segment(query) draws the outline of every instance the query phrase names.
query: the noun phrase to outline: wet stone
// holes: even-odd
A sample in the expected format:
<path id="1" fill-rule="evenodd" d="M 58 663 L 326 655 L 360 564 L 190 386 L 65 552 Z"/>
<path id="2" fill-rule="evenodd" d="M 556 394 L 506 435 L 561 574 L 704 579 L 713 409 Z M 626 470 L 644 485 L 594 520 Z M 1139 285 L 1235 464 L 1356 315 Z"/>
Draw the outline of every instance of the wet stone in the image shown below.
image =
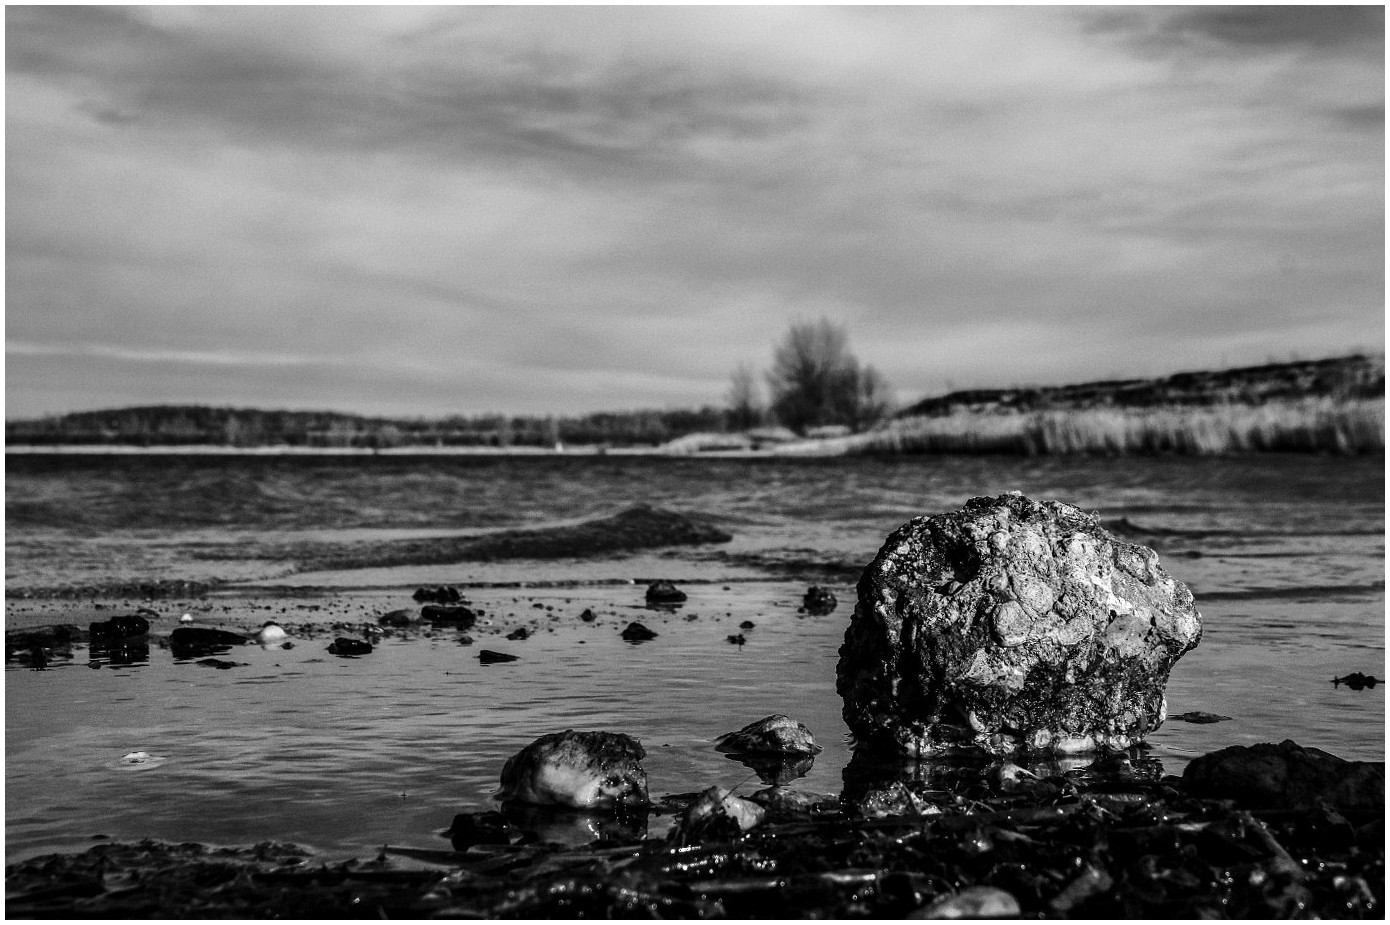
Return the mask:
<path id="1" fill-rule="evenodd" d="M 833 612 L 839 603 L 830 589 L 819 586 L 812 586 L 807 589 L 803 598 L 802 609 L 810 615 L 824 615 Z"/>
<path id="2" fill-rule="evenodd" d="M 1164 689 L 1172 665 L 1200 640 L 1201 620 L 1186 586 L 1166 574 L 1152 550 L 1116 540 L 1093 516 L 1059 501 L 1038 502 L 1015 493 L 975 499 L 958 511 L 913 519 L 890 535 L 859 581 L 857 603 L 841 650 L 836 679 L 846 721 L 859 743 L 912 757 L 969 753 L 1004 755 L 1029 751 L 1066 754 L 1131 747 L 1161 725 L 1166 715 Z"/>
<path id="3" fill-rule="evenodd" d="M 567 730 L 540 737 L 508 760 L 502 770 L 499 798 L 505 801 L 583 809 L 603 809 L 625 806 L 645 805 L 649 802 L 646 773 L 640 763 L 647 753 L 638 741 L 624 734 L 598 731 L 586 732 Z"/>
<path id="4" fill-rule="evenodd" d="M 369 654 L 373 651 L 372 645 L 364 641 L 345 637 L 338 637 L 326 648 L 329 653 L 339 656 L 359 656 Z"/>
<path id="5" fill-rule="evenodd" d="M 659 605 L 672 605 L 687 601 L 687 595 L 668 580 L 660 580 L 650 584 L 646 591 L 645 599 L 648 604 Z"/>
<path id="6" fill-rule="evenodd" d="M 645 641 L 658 637 L 657 633 L 639 622 L 632 622 L 620 632 L 621 637 L 625 640 L 631 642 L 638 642 Z"/>

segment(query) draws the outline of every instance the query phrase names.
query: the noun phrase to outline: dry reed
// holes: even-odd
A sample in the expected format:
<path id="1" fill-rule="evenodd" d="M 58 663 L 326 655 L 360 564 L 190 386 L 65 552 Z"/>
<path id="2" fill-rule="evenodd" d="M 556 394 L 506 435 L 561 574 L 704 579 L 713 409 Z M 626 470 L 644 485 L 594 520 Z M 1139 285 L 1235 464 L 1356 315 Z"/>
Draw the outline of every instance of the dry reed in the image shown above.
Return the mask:
<path id="1" fill-rule="evenodd" d="M 1255 405 L 1232 403 L 1201 407 L 1114 408 L 1018 413 L 957 412 L 946 416 L 901 419 L 873 432 L 821 442 L 820 448 L 798 445 L 799 455 L 888 454 L 1131 455 L 1227 455 L 1258 452 L 1306 452 L 1350 455 L 1384 453 L 1384 399 L 1344 399 L 1314 397 Z"/>

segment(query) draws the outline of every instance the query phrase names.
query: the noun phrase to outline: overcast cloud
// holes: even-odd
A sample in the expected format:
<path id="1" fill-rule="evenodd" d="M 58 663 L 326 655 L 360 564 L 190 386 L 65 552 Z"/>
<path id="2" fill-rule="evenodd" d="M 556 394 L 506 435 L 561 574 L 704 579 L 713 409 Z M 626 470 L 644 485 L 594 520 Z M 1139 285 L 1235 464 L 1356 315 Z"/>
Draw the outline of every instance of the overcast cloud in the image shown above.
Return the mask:
<path id="1" fill-rule="evenodd" d="M 1074 381 L 1384 349 L 1384 24 L 1382 7 L 380 7 L 23 7 L 7 6 L 7 417 L 144 403 L 195 403 L 407 414 L 575 412 L 720 404 L 737 363 L 763 368 L 790 321 L 825 316 L 847 324 L 856 354 L 882 371 L 905 402 L 952 388 Z"/>

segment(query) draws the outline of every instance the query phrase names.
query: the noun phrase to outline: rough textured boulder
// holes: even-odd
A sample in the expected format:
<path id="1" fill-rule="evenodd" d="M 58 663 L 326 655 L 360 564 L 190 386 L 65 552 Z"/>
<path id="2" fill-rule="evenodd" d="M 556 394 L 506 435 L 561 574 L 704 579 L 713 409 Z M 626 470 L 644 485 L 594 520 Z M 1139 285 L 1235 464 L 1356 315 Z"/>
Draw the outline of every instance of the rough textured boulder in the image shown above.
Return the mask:
<path id="1" fill-rule="evenodd" d="M 837 681 L 847 723 L 859 742 L 908 756 L 979 752 L 999 755 L 1018 752 L 1071 753 L 1133 746 L 1165 719 L 1164 687 L 1173 664 L 1200 640 L 1201 620 L 1187 587 L 1165 573 L 1152 549 L 1115 540 L 1092 515 L 1058 501 L 1037 502 L 1012 492 L 996 498 L 975 498 L 960 511 L 913 519 L 892 534 L 859 580 L 857 605 L 840 652 Z"/>
<path id="2" fill-rule="evenodd" d="M 603 809 L 627 806 L 643 806 L 649 803 L 646 773 L 639 762 L 647 754 L 638 741 L 623 733 L 566 731 L 542 736 L 507 761 L 502 771 L 499 798 L 539 805 L 549 805 L 581 809 Z"/>
<path id="3" fill-rule="evenodd" d="M 1321 801 L 1347 816 L 1382 816 L 1384 812 L 1385 772 L 1384 762 L 1348 761 L 1316 748 L 1304 747 L 1288 740 L 1279 744 L 1263 743 L 1250 746 L 1232 746 L 1195 758 L 1183 773 L 1183 788 L 1198 796 L 1237 799 L 1241 805 L 1262 808 L 1310 807 Z"/>

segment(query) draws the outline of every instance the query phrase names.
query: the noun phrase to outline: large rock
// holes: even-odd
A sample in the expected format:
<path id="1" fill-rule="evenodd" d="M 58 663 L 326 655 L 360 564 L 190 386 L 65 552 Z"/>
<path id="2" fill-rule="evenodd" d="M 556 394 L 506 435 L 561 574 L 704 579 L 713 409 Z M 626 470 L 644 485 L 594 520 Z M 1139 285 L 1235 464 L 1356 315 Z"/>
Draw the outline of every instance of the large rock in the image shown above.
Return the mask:
<path id="1" fill-rule="evenodd" d="M 1385 767 L 1383 762 L 1348 761 L 1316 748 L 1304 747 L 1287 740 L 1279 744 L 1263 743 L 1247 746 L 1231 746 L 1199 757 L 1190 762 L 1183 774 L 1183 788 L 1198 796 L 1236 799 L 1240 805 L 1256 808 L 1283 808 L 1310 807 L 1321 801 L 1347 816 L 1384 816 Z"/>
<path id="2" fill-rule="evenodd" d="M 857 605 L 840 652 L 837 681 L 847 723 L 859 742 L 909 756 L 978 752 L 1005 754 L 1021 751 L 1063 753 L 1130 747 L 1159 726 L 1165 718 L 1164 686 L 1174 662 L 1200 640 L 1201 622 L 1188 588 L 1162 570 L 1152 549 L 1115 540 L 1092 515 L 1058 501 L 1038 502 L 1013 492 L 996 498 L 974 498 L 961 511 L 913 519 L 892 534 L 859 580 Z"/>

